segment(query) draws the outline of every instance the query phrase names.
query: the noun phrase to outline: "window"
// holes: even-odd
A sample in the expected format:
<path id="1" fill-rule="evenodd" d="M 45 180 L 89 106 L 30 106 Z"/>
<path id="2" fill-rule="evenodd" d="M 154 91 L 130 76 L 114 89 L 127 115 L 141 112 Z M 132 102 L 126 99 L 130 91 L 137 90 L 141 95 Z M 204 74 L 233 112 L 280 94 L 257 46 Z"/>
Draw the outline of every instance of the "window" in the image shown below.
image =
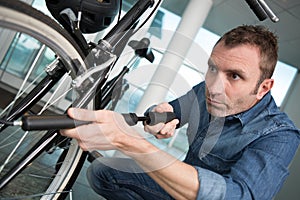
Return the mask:
<path id="1" fill-rule="evenodd" d="M 282 107 L 281 106 L 286 96 L 288 91 L 296 76 L 297 72 L 297 68 L 294 67 L 286 64 L 282 62 L 278 61 L 272 78 L 274 79 L 274 85 L 271 91 L 271 92 L 278 107 Z"/>

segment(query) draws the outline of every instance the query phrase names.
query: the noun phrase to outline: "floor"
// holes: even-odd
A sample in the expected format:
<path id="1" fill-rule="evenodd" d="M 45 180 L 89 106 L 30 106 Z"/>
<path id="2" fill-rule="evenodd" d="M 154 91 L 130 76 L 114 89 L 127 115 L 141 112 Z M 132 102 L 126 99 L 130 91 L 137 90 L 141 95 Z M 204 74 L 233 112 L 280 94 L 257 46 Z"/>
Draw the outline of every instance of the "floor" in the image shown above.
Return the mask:
<path id="1" fill-rule="evenodd" d="M 86 161 L 73 187 L 72 192 L 67 198 L 69 200 L 80 200 L 84 199 L 91 200 L 104 200 L 106 199 L 102 197 L 97 194 L 90 188 L 86 178 L 86 171 L 88 167 L 91 164 L 87 161 Z"/>

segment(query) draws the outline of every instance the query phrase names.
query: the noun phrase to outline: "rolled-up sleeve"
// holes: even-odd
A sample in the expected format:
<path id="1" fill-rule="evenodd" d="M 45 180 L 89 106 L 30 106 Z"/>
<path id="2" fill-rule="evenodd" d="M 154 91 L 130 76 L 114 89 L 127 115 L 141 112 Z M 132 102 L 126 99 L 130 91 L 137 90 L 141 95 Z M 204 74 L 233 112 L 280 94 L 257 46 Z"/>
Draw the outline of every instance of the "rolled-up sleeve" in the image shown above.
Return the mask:
<path id="1" fill-rule="evenodd" d="M 198 192 L 197 199 L 198 200 L 204 200 L 202 199 L 209 200 L 221 200 L 225 198 L 226 188 L 226 183 L 224 178 L 220 175 L 209 170 L 204 169 L 199 167 L 194 167 L 197 169 L 198 173 L 198 177 L 200 184 L 200 188 Z"/>

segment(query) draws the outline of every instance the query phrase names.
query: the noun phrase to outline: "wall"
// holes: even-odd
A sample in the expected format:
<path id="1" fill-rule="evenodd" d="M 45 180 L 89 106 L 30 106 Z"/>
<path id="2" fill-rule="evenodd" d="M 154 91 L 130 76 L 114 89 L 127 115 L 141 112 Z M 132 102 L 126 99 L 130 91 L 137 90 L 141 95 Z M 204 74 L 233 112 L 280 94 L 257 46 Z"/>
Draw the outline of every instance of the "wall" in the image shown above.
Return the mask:
<path id="1" fill-rule="evenodd" d="M 299 171 L 300 163 L 300 150 L 299 148 L 297 152 L 293 161 L 290 167 L 290 174 L 288 178 L 283 187 L 276 197 L 275 200 L 298 200 L 300 196 L 299 183 L 300 185 L 300 175 Z M 300 74 L 298 73 L 296 78 L 290 91 L 283 108 L 283 111 L 287 113 L 289 116 L 294 122 L 297 127 L 300 128 L 300 108 L 299 103 L 300 97 L 299 93 L 300 89 Z"/>

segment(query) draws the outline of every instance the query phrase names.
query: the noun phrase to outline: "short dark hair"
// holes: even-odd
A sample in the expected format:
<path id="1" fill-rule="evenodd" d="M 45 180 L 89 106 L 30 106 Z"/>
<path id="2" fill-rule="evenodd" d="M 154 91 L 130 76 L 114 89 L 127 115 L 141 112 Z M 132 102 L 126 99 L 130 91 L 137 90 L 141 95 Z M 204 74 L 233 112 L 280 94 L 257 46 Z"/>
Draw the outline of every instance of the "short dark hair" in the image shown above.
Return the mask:
<path id="1" fill-rule="evenodd" d="M 234 47 L 245 44 L 254 46 L 259 48 L 261 57 L 259 66 L 260 64 L 261 75 L 258 81 L 258 86 L 266 79 L 271 78 L 275 69 L 276 64 L 278 59 L 278 37 L 266 27 L 261 25 L 241 25 L 231 30 L 226 33 L 217 41 L 216 45 L 222 41 L 226 47 Z"/>

